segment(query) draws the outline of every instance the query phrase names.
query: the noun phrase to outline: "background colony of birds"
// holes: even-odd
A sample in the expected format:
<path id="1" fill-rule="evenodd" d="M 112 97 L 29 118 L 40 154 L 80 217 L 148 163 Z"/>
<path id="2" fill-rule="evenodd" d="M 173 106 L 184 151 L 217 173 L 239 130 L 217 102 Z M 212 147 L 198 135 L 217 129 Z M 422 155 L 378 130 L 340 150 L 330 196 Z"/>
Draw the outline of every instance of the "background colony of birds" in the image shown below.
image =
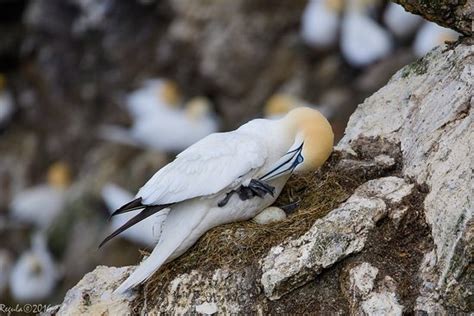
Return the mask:
<path id="1" fill-rule="evenodd" d="M 316 49 L 338 46 L 344 59 L 355 68 L 367 66 L 390 55 L 397 42 L 414 36 L 412 47 L 415 56 L 423 56 L 434 47 L 448 40 L 455 40 L 459 34 L 406 12 L 401 6 L 389 3 L 383 15 L 383 24 L 378 22 L 372 17 L 376 1 L 362 0 L 350 0 L 346 3 L 342 0 L 310 0 L 303 14 L 300 33 L 302 38 L 307 45 Z M 219 121 L 213 110 L 213 106 L 207 98 L 198 96 L 189 100 L 182 100 L 177 85 L 172 81 L 160 78 L 149 78 L 137 89 L 130 92 L 122 102 L 134 123 L 129 127 L 103 125 L 98 136 L 104 140 L 132 146 L 144 147 L 162 152 L 177 153 L 206 136 L 219 130 Z M 8 290 L 15 301 L 29 303 L 43 300 L 50 296 L 61 277 L 60 264 L 55 262 L 46 245 L 45 233 L 58 215 L 63 211 L 67 192 L 71 182 L 69 167 L 65 163 L 57 162 L 48 169 L 46 182 L 19 192 L 10 202 L 8 218 L 35 227 L 30 249 L 15 259 L 8 251 L 0 249 L 0 296 Z M 302 100 L 297 100 L 294 96 L 278 93 L 269 99 L 264 108 L 264 115 L 268 118 L 279 118 L 295 107 L 301 105 L 309 106 Z M 150 221 L 142 221 L 119 236 L 141 245 L 152 246 L 156 245 L 156 233 L 152 228 L 154 224 Z M 102 188 L 102 197 L 111 212 L 133 199 L 133 194 L 110 182 Z M 5 127 L 15 109 L 14 101 L 6 86 L 6 79 L 0 76 L 0 126 Z M 129 220 L 130 214 L 112 218 L 110 230 L 115 230 Z M 263 223 L 286 216 L 277 210 L 272 215 L 261 215 Z M 323 105 L 313 105 L 327 117 L 331 118 L 331 111 Z"/>

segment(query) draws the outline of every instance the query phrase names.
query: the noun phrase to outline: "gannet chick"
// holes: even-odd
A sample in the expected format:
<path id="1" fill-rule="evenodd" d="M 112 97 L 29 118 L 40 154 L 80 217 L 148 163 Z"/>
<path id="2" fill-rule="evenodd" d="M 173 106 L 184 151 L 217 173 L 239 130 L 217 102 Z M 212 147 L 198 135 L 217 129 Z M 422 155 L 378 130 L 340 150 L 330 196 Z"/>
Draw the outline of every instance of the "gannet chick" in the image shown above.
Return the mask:
<path id="1" fill-rule="evenodd" d="M 32 248 L 21 255 L 13 268 L 10 278 L 10 287 L 12 295 L 18 302 L 37 302 L 48 298 L 52 293 L 59 278 L 58 270 L 47 248 L 44 236 L 40 235 L 34 235 L 32 243 Z"/>
<path id="2" fill-rule="evenodd" d="M 291 111 L 284 117 L 278 120 L 256 119 L 231 132 L 211 134 L 188 148 L 178 155 L 175 160 L 158 171 L 139 191 L 134 200 L 122 206 L 113 215 L 121 214 L 135 209 L 144 208 L 141 212 L 102 242 L 100 246 L 129 227 L 142 220 L 164 209 L 170 209 L 164 223 L 159 242 L 152 252 L 115 292 L 122 293 L 144 282 L 165 263 L 169 262 L 183 254 L 189 248 L 208 230 L 219 225 L 239 221 L 248 220 L 273 203 L 280 193 L 291 174 L 314 170 L 320 167 L 330 155 L 333 145 L 333 131 L 327 120 L 316 110 L 305 107 L 300 107 Z"/>
<path id="3" fill-rule="evenodd" d="M 134 120 L 145 118 L 151 115 L 166 115 L 167 112 L 175 110 L 179 106 L 181 98 L 178 86 L 174 81 L 161 79 L 151 79 L 144 82 L 141 87 L 128 95 L 125 102 L 127 110 Z"/>
<path id="4" fill-rule="evenodd" d="M 102 136 L 110 140 L 117 141 L 128 144 L 134 144 L 138 146 L 142 146 L 164 152 L 179 152 L 206 136 L 218 130 L 218 122 L 212 110 L 212 106 L 209 100 L 203 97 L 196 97 L 186 103 L 184 109 L 175 109 L 159 116 L 157 115 L 151 115 L 135 121 L 132 127 L 128 130 L 118 127 L 109 126 L 102 130 Z"/>
<path id="5" fill-rule="evenodd" d="M 9 206 L 10 212 L 13 218 L 23 222 L 33 224 L 40 228 L 45 229 L 50 225 L 63 209 L 65 201 L 67 187 L 70 185 L 71 178 L 69 166 L 62 162 L 56 162 L 49 168 L 47 176 L 47 183 L 35 186 L 20 192 L 14 196 Z"/>
<path id="6" fill-rule="evenodd" d="M 413 35 L 416 29 L 420 24 L 424 20 L 419 16 L 406 11 L 402 6 L 392 2 L 389 2 L 383 16 L 383 19 L 390 31 L 400 38 L 405 38 Z"/>
<path id="7" fill-rule="evenodd" d="M 135 225 L 129 229 L 123 232 L 122 236 L 127 239 L 133 242 L 150 247 L 156 245 L 159 239 L 162 224 L 167 215 L 167 211 L 163 211 L 148 218 Z M 122 188 L 114 184 L 109 183 L 104 186 L 101 192 L 102 197 L 111 214 L 117 209 L 128 202 L 133 200 L 134 196 L 129 192 Z M 117 217 L 113 217 L 111 221 L 113 231 L 118 229 L 125 224 L 125 223 L 136 215 L 138 211 L 130 212 Z"/>
<path id="8" fill-rule="evenodd" d="M 13 261 L 12 255 L 7 250 L 1 249 L 0 250 L 0 297 L 3 295 L 7 287 L 8 287 L 9 279 L 11 272 Z"/>
<path id="9" fill-rule="evenodd" d="M 365 66 L 374 62 L 388 55 L 392 51 L 393 41 L 391 35 L 377 23 L 371 19 L 367 12 L 370 8 L 361 0 L 350 0 L 349 5 L 342 22 L 341 46 L 341 50 L 344 57 L 352 66 L 357 67 Z"/>
<path id="10" fill-rule="evenodd" d="M 450 29 L 442 27 L 437 24 L 433 22 L 425 22 L 420 29 L 417 34 L 413 44 L 413 50 L 416 56 L 421 57 L 426 54 L 435 47 L 444 44 L 445 41 L 455 41 L 459 37 L 458 33 Z"/>
<path id="11" fill-rule="evenodd" d="M 3 128 L 9 121 L 13 115 L 14 111 L 14 104 L 12 96 L 8 90 L 6 88 L 6 79 L 4 75 L 0 74 L 0 128 Z"/>
<path id="12" fill-rule="evenodd" d="M 336 44 L 338 35 L 338 31 L 340 20 L 340 15 L 344 5 L 344 0 L 310 0 L 307 4 L 302 17 L 301 26 L 301 35 L 303 40 L 309 45 L 318 48 L 324 48 L 332 46 Z"/>

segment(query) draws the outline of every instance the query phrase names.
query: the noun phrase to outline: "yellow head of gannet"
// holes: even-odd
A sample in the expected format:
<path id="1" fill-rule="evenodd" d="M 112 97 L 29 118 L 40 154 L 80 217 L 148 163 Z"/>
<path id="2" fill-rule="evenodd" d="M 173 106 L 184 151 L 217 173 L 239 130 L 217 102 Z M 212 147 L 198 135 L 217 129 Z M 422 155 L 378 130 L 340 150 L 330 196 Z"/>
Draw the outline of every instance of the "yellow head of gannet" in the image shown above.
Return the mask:
<path id="1" fill-rule="evenodd" d="M 190 100 L 189 100 L 185 106 L 185 112 L 188 117 L 192 120 L 196 121 L 204 117 L 212 112 L 212 107 L 211 103 L 208 98 L 202 97 L 195 97 Z"/>
<path id="2" fill-rule="evenodd" d="M 71 171 L 68 165 L 64 162 L 56 162 L 49 167 L 47 174 L 47 179 L 48 183 L 54 187 L 62 189 L 66 188 L 70 185 L 71 181 Z"/>
<path id="3" fill-rule="evenodd" d="M 159 100 L 163 100 L 166 105 L 174 107 L 178 106 L 180 99 L 180 95 L 181 95 L 177 84 L 173 81 L 169 80 L 164 80 L 162 84 L 159 86 L 158 91 L 158 96 Z"/>
<path id="4" fill-rule="evenodd" d="M 317 169 L 327 160 L 333 149 L 334 136 L 332 128 L 330 124 L 324 116 L 318 111 L 314 109 L 306 107 L 299 107 L 289 112 L 284 119 L 290 130 L 296 133 L 296 140 L 301 139 L 302 147 L 301 154 L 303 161 L 295 168 L 295 172 L 304 172 Z"/>

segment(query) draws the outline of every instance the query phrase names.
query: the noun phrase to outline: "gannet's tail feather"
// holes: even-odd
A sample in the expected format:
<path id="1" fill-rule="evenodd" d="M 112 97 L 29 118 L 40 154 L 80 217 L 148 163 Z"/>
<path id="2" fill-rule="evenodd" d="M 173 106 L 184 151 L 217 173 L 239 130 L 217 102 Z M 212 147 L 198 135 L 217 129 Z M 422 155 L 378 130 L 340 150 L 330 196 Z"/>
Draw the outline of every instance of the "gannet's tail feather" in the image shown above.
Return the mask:
<path id="1" fill-rule="evenodd" d="M 163 230 L 158 244 L 151 253 L 135 270 L 113 293 L 123 293 L 147 280 L 164 264 L 176 258 L 186 251 L 189 247 L 193 245 L 203 232 L 197 229 L 207 210 L 205 206 L 197 206 L 193 203 L 185 205 L 178 205 L 170 211 L 163 225 Z"/>

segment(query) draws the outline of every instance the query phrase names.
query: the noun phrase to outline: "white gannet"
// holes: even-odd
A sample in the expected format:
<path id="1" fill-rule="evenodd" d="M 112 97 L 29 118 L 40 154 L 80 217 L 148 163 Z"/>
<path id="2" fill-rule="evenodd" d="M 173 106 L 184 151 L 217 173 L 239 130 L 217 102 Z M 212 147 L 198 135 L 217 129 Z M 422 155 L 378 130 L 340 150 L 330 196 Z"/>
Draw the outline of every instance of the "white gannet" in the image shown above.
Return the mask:
<path id="1" fill-rule="evenodd" d="M 145 118 L 151 115 L 166 115 L 167 111 L 172 111 L 179 106 L 181 97 L 178 86 L 174 81 L 162 79 L 150 79 L 145 81 L 140 88 L 132 92 L 126 97 L 125 104 L 128 111 L 134 120 L 138 119 Z"/>
<path id="2" fill-rule="evenodd" d="M 152 252 L 125 281 L 116 289 L 116 293 L 122 293 L 140 284 L 146 280 L 164 264 L 180 256 L 198 240 L 209 229 L 222 224 L 250 219 L 274 202 L 283 188 L 291 173 L 309 171 L 319 168 L 330 155 L 333 145 L 333 131 L 328 121 L 317 110 L 301 107 L 291 111 L 283 118 L 277 120 L 255 119 L 243 125 L 235 131 L 211 134 L 177 155 L 176 159 L 158 171 L 138 192 L 135 199 L 119 208 L 113 215 L 117 215 L 140 208 L 145 208 L 121 228 L 103 240 L 100 246 L 132 225 L 164 209 L 170 209 L 164 222 L 160 240 Z"/>
<path id="3" fill-rule="evenodd" d="M 10 213 L 13 219 L 32 224 L 44 229 L 48 227 L 60 213 L 64 207 L 66 195 L 66 189 L 70 184 L 71 178 L 69 166 L 62 162 L 58 162 L 51 165 L 48 170 L 47 179 L 47 183 L 35 186 L 20 192 L 14 196 L 9 206 Z"/>
<path id="4" fill-rule="evenodd" d="M 158 241 L 161 230 L 161 226 L 168 212 L 164 211 L 156 214 L 144 220 L 123 232 L 122 236 L 130 241 L 150 247 L 155 246 Z M 108 183 L 103 188 L 101 192 L 102 198 L 107 206 L 110 213 L 112 213 L 123 205 L 134 199 L 134 197 L 131 193 L 120 187 L 112 183 Z M 133 217 L 134 217 L 139 210 L 134 211 L 136 212 L 130 212 L 122 215 L 111 218 L 112 229 L 117 230 Z"/>
<path id="5" fill-rule="evenodd" d="M 209 100 L 204 97 L 194 97 L 185 104 L 184 109 L 177 108 L 158 114 L 154 114 L 135 120 L 131 128 L 128 130 L 120 127 L 110 126 L 105 126 L 101 131 L 102 136 L 107 139 L 123 143 L 146 147 L 157 150 L 167 152 L 179 152 L 206 136 L 218 131 L 218 122 L 212 110 L 212 106 Z"/>
<path id="6" fill-rule="evenodd" d="M 309 45 L 318 48 L 324 48 L 332 46 L 336 44 L 338 35 L 338 30 L 340 22 L 340 15 L 344 5 L 344 0 L 310 0 L 307 4 L 302 17 L 300 34 L 303 40 Z"/>
<path id="7" fill-rule="evenodd" d="M 18 302 L 37 302 L 48 298 L 52 293 L 56 285 L 59 278 L 58 269 L 51 256 L 47 248 L 44 236 L 40 234 L 36 234 L 33 238 L 32 243 L 32 249 L 29 250 L 22 254 L 14 266 L 10 278 L 10 289 L 13 296 Z"/>
<path id="8" fill-rule="evenodd" d="M 408 37 L 414 34 L 416 29 L 420 24 L 424 20 L 419 16 L 406 11 L 401 5 L 391 2 L 389 2 L 385 11 L 383 17 L 384 22 L 393 34 L 394 33 L 397 37 L 403 38 Z"/>
<path id="9" fill-rule="evenodd" d="M 423 56 L 435 47 L 444 44 L 445 41 L 455 41 L 459 36 L 459 34 L 451 29 L 445 28 L 433 22 L 425 22 L 420 29 L 417 34 L 413 44 L 413 50 L 416 56 L 421 57 Z"/>
<path id="10" fill-rule="evenodd" d="M 11 94 L 6 88 L 6 79 L 4 75 L 0 73 L 0 128 L 3 128 L 9 121 L 13 115 L 14 111 L 14 104 L 13 99 Z"/>
<path id="11" fill-rule="evenodd" d="M 368 14 L 369 6 L 362 0 L 349 0 L 349 4 L 342 21 L 341 42 L 341 50 L 344 57 L 352 66 L 359 67 L 365 66 L 374 62 L 386 56 L 391 52 L 393 45 L 393 40 L 391 34 L 374 21 Z"/>

